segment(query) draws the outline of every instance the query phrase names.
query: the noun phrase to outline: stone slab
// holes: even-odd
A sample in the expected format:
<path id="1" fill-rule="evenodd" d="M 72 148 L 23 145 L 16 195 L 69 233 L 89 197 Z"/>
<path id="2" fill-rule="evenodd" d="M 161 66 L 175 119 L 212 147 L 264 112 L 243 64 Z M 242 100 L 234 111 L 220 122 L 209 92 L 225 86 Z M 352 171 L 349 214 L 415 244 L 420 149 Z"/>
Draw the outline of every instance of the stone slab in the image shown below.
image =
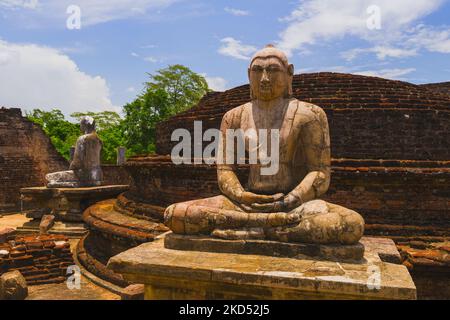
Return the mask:
<path id="1" fill-rule="evenodd" d="M 59 234 L 67 236 L 73 238 L 79 238 L 87 234 L 88 230 L 84 223 L 68 222 L 64 222 L 58 221 L 46 232 L 49 234 Z M 23 225 L 17 228 L 16 231 L 17 234 L 29 234 L 40 233 L 40 224 L 39 220 L 33 220 L 23 224 Z"/>
<path id="2" fill-rule="evenodd" d="M 364 245 L 360 243 L 353 245 L 327 245 L 294 243 L 287 243 L 275 241 L 259 240 L 227 240 L 205 236 L 189 236 L 170 233 L 164 238 L 164 245 L 167 249 L 208 252 L 245 254 L 249 254 L 300 259 L 307 259 L 314 258 L 323 260 L 340 261 L 358 261 L 364 258 Z"/>
<path id="3" fill-rule="evenodd" d="M 129 189 L 129 185 L 107 185 L 103 186 L 82 188 L 52 188 L 42 187 L 22 188 L 21 191 L 22 206 L 23 206 L 22 212 L 26 214 L 27 217 L 40 220 L 44 215 L 54 215 L 57 221 L 72 222 L 82 222 L 82 213 L 90 206 L 100 201 L 116 197 Z"/>
<path id="4" fill-rule="evenodd" d="M 145 284 L 145 299 L 313 299 L 416 299 L 416 288 L 406 267 L 402 265 L 383 262 L 375 249 L 366 247 L 363 261 L 353 263 L 298 259 L 257 255 L 174 250 L 165 248 L 163 237 L 153 242 L 143 244 L 111 258 L 107 266 L 115 272 L 121 273 L 127 281 Z"/>

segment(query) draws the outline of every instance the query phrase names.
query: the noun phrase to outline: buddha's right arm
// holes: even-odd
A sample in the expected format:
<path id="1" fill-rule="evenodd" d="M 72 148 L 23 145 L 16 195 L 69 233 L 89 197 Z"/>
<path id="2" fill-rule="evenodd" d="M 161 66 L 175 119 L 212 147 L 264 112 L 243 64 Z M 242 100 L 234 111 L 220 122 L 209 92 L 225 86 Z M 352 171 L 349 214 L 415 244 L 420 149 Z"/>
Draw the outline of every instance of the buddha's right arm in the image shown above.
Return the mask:
<path id="1" fill-rule="evenodd" d="M 241 116 L 233 110 L 225 114 L 222 120 L 220 129 L 221 133 L 221 138 L 219 142 L 217 165 L 217 170 L 218 184 L 222 194 L 236 202 L 241 203 L 242 195 L 245 191 L 235 173 L 235 166 L 230 163 L 230 159 L 227 159 L 227 145 L 226 134 L 227 130 L 235 128 L 236 116 Z"/>
<path id="2" fill-rule="evenodd" d="M 217 170 L 218 178 L 218 184 L 220 189 L 223 194 L 232 200 L 236 202 L 241 203 L 242 200 L 242 196 L 245 191 L 235 173 L 231 168 L 227 167 L 222 167 L 219 165 Z"/>

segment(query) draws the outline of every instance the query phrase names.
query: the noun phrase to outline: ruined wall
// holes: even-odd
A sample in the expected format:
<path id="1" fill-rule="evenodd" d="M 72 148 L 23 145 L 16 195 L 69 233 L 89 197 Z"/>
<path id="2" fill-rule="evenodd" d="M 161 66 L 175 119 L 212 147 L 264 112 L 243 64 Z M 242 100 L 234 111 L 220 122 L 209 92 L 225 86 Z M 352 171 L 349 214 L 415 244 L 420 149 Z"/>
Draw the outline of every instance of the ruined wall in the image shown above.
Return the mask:
<path id="1" fill-rule="evenodd" d="M 11 212 L 20 210 L 20 188 L 27 187 L 32 187 L 45 185 L 45 175 L 50 172 L 68 170 L 69 164 L 56 150 L 53 146 L 49 138 L 40 127 L 23 117 L 20 109 L 14 109 L 0 108 L 0 212 Z M 123 185 L 130 184 L 130 177 L 123 166 L 111 165 L 102 165 L 104 176 L 105 184 Z"/>
<path id="2" fill-rule="evenodd" d="M 131 178 L 129 174 L 125 169 L 124 166 L 114 165 L 102 165 L 103 177 L 104 182 L 102 182 L 106 185 L 128 185 L 132 183 Z"/>
<path id="3" fill-rule="evenodd" d="M 67 268 L 75 264 L 70 249 L 70 245 L 66 236 L 56 235 L 41 235 L 39 236 L 26 236 L 22 237 L 18 236 L 8 242 L 0 243 L 0 271 L 0 275 L 7 272 L 17 270 L 25 277 L 28 285 L 33 285 L 64 282 L 67 276 Z"/>
<path id="4" fill-rule="evenodd" d="M 55 150 L 48 137 L 39 126 L 35 124 L 23 117 L 20 109 L 12 109 L 0 108 L 0 211 L 7 211 L 18 210 L 20 207 L 20 188 L 25 187 L 30 187 L 43 185 L 45 181 L 45 173 L 63 170 L 68 169 L 68 162 Z"/>
<path id="5" fill-rule="evenodd" d="M 425 88 L 443 93 L 450 95 L 450 82 L 441 82 L 443 83 L 438 83 L 426 84 L 420 85 L 420 86 Z"/>

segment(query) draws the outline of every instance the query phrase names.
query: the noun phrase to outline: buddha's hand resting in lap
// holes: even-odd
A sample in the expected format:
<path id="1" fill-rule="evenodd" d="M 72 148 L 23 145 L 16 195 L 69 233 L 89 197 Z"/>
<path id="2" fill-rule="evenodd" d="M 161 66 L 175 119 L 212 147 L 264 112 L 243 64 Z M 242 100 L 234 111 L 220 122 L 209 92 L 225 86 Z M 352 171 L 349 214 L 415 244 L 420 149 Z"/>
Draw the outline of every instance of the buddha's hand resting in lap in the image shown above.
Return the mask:
<path id="1" fill-rule="evenodd" d="M 252 212 L 263 212 L 267 213 L 272 212 L 288 212 L 302 205 L 302 201 L 300 197 L 291 193 L 287 194 L 289 195 L 284 196 L 281 200 L 268 203 L 262 203 L 264 204 L 256 203 L 252 204 L 251 207 Z"/>
<path id="2" fill-rule="evenodd" d="M 263 195 L 257 194 L 250 192 L 243 192 L 241 198 L 241 204 L 243 208 L 247 211 L 253 211 L 252 206 L 257 204 L 261 205 L 266 204 L 272 204 L 272 203 L 280 201 L 284 196 L 284 194 L 280 193 L 273 195 Z"/>

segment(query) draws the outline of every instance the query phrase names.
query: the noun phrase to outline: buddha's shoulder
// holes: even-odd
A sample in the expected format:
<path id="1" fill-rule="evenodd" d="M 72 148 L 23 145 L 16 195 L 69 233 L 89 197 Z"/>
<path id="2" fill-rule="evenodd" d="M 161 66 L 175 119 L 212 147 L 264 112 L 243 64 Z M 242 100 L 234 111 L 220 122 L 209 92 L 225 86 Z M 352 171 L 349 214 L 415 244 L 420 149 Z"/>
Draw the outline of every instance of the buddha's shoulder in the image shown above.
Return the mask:
<path id="1" fill-rule="evenodd" d="M 101 140 L 97 134 L 96 132 L 91 132 L 93 133 L 86 134 L 79 137 L 78 140 L 80 142 L 89 143 L 96 142 L 100 142 Z"/>
<path id="2" fill-rule="evenodd" d="M 251 109 L 252 103 L 250 102 L 248 102 L 246 103 L 231 109 L 225 113 L 226 114 L 222 117 L 225 119 L 231 121 L 234 119 L 236 119 L 236 120 L 241 118 L 243 113 Z"/>
<path id="3" fill-rule="evenodd" d="M 296 99 L 291 99 L 290 106 L 295 109 L 295 122 L 298 122 L 300 124 L 304 124 L 313 121 L 323 122 L 328 120 L 326 114 L 322 108 L 312 103 L 307 102 Z"/>

